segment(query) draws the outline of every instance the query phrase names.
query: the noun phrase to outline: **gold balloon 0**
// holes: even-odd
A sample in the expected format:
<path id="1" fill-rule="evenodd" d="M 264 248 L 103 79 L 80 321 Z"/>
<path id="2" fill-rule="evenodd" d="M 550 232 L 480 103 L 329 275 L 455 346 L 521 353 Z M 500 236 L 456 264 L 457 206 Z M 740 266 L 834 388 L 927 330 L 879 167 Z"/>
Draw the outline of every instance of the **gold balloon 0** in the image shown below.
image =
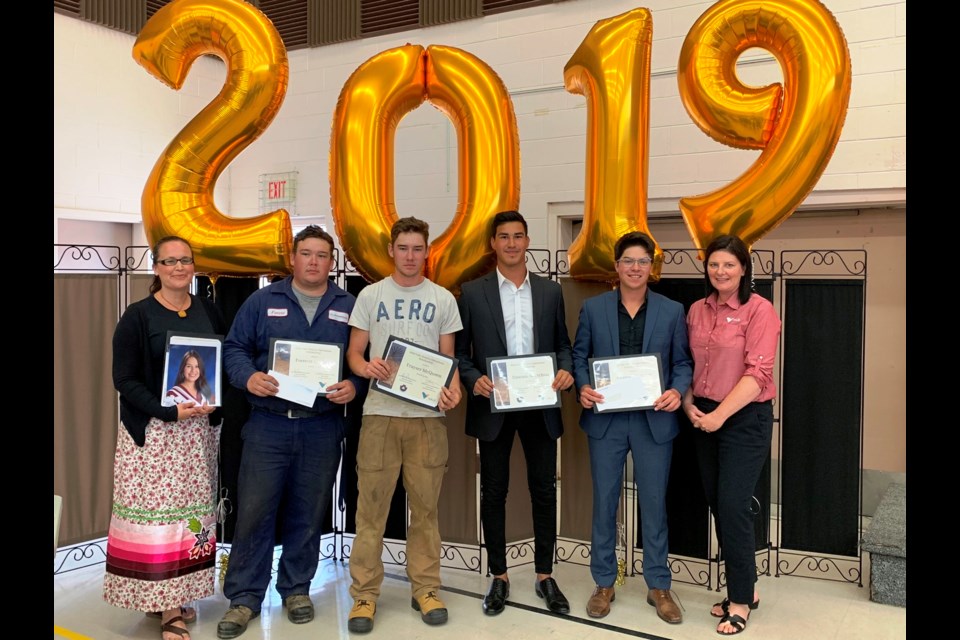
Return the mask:
<path id="1" fill-rule="evenodd" d="M 567 92 L 584 95 L 587 101 L 586 179 L 582 230 L 567 250 L 571 276 L 580 280 L 612 281 L 617 279 L 614 260 L 614 247 L 618 238 L 627 232 L 642 231 L 651 236 L 647 223 L 647 202 L 649 135 L 649 89 L 652 24 L 650 10 L 638 8 L 617 16 L 597 22 L 565 65 L 564 79 Z M 659 280 L 662 266 L 662 250 L 657 244 L 650 279 Z"/>
<path id="2" fill-rule="evenodd" d="M 490 243 L 490 222 L 497 212 L 518 209 L 520 197 L 520 166 L 519 139 L 513 105 L 505 86 L 497 74 L 482 60 L 458 48 L 432 45 L 427 49 L 426 89 L 428 100 L 449 117 L 457 131 L 458 149 L 458 205 L 452 221 L 446 230 L 432 242 L 426 270 L 434 281 L 458 295 L 460 285 L 483 274 L 494 265 L 494 256 Z"/>
<path id="3" fill-rule="evenodd" d="M 164 235 L 178 235 L 188 240 L 194 248 L 198 272 L 219 275 L 245 275 L 288 272 L 292 241 L 290 218 L 284 209 L 251 218 L 231 218 L 218 211 L 212 199 L 217 178 L 231 161 L 266 129 L 280 108 L 286 91 L 289 74 L 285 46 L 269 19 L 255 7 L 239 0 L 175 0 L 160 9 L 144 26 L 133 47 L 133 58 L 155 77 L 174 89 L 180 89 L 194 60 L 205 54 L 216 54 L 227 64 L 227 79 L 219 95 L 185 126 L 163 152 L 149 176 L 142 195 L 142 214 L 145 232 L 151 245 Z"/>
<path id="4" fill-rule="evenodd" d="M 489 221 L 499 211 L 519 208 L 519 140 L 513 106 L 504 84 L 491 68 L 473 55 L 454 47 L 407 45 L 376 54 L 360 66 L 344 84 L 334 115 L 330 157 L 331 206 L 335 227 L 345 253 L 359 273 L 372 282 L 392 273 L 393 263 L 386 251 L 392 225 L 398 218 L 394 197 L 394 141 L 397 125 L 404 115 L 428 100 L 453 122 L 458 138 L 458 205 L 450 226 L 431 242 L 425 273 L 436 282 L 457 294 L 460 284 L 485 272 L 493 265 L 489 237 Z"/>
<path id="5" fill-rule="evenodd" d="M 678 66 L 679 93 L 689 115 L 702 130 L 717 141 L 736 148 L 763 150 L 751 167 L 735 181 L 713 192 L 680 199 L 680 208 L 689 232 L 700 252 L 718 235 L 736 234 L 749 246 L 787 219 L 812 190 L 825 169 L 839 139 L 847 111 L 851 85 L 850 57 L 845 38 L 834 16 L 818 0 L 722 0 L 709 8 L 690 29 L 681 50 Z M 762 87 L 749 87 L 738 80 L 735 63 L 744 50 L 763 47 L 780 63 L 784 82 Z"/>

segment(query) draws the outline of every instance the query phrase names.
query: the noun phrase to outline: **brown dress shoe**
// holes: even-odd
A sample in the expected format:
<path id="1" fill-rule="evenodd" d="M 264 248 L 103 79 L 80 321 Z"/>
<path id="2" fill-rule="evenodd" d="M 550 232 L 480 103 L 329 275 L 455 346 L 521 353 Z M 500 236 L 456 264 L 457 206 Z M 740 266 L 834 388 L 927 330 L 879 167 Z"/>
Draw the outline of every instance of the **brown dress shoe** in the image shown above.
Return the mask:
<path id="1" fill-rule="evenodd" d="M 609 587 L 603 587 L 597 586 L 588 601 L 586 607 L 586 611 L 589 616 L 595 618 L 602 618 L 609 614 L 610 610 L 610 603 L 615 600 L 615 589 L 612 585 Z"/>
<path id="2" fill-rule="evenodd" d="M 666 622 L 672 624 L 678 624 L 682 622 L 682 614 L 680 609 L 673 599 L 670 590 L 656 589 L 650 589 L 647 598 L 647 603 L 655 607 L 659 617 Z"/>

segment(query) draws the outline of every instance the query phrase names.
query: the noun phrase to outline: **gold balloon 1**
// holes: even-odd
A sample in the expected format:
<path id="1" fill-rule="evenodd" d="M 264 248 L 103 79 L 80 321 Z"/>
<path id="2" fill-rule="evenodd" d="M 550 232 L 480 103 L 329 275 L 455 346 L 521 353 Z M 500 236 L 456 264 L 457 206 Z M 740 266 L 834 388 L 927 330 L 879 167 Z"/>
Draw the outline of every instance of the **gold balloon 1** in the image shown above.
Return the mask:
<path id="1" fill-rule="evenodd" d="M 392 225 L 398 218 L 394 197 L 394 139 L 398 123 L 406 113 L 429 101 L 452 120 L 458 136 L 458 206 L 448 229 L 431 242 L 425 275 L 457 294 L 460 284 L 481 275 L 493 265 L 489 237 L 489 221 L 499 211 L 519 208 L 519 140 L 512 103 L 501 80 L 490 67 L 471 54 L 454 47 L 407 45 L 376 54 L 355 70 L 342 88 L 333 119 L 330 158 L 331 209 L 336 231 L 347 257 L 365 279 L 374 282 L 392 273 L 394 266 L 386 251 Z"/>
<path id="2" fill-rule="evenodd" d="M 690 29 L 681 50 L 678 66 L 679 94 L 688 113 L 700 128 L 717 141 L 738 148 L 763 150 L 751 167 L 735 181 L 715 191 L 680 200 L 680 208 L 688 230 L 700 252 L 718 235 L 736 234 L 749 246 L 787 219 L 812 190 L 825 169 L 839 139 L 847 111 L 851 85 L 850 57 L 845 38 L 834 16 L 818 0 L 722 0 L 709 8 Z M 735 63 L 744 50 L 763 47 L 780 63 L 784 83 L 752 88 L 738 81 Z"/>
<path id="3" fill-rule="evenodd" d="M 565 87 L 568 92 L 584 95 L 587 101 L 586 179 L 582 230 L 567 250 L 571 276 L 580 280 L 612 281 L 617 279 L 614 260 L 614 247 L 618 238 L 627 232 L 642 231 L 650 235 L 647 223 L 647 209 L 650 59 L 652 40 L 652 22 L 650 10 L 638 8 L 617 16 L 597 22 L 565 65 L 564 72 Z M 657 244 L 650 279 L 659 280 L 662 266 L 662 250 Z"/>
<path id="4" fill-rule="evenodd" d="M 271 22 L 261 11 L 241 0 L 175 0 L 160 9 L 144 26 L 133 47 L 133 58 L 157 78 L 174 89 L 180 89 L 194 60 L 203 54 L 217 54 L 227 64 L 227 80 L 219 95 L 185 126 L 163 152 L 149 176 L 142 195 L 142 214 L 145 232 L 151 245 L 165 235 L 178 235 L 189 241 L 194 249 L 198 272 L 216 275 L 245 275 L 288 272 L 292 243 L 289 215 L 282 209 L 251 218 L 230 218 L 219 211 L 212 200 L 216 180 L 229 163 L 265 130 L 280 108 L 286 91 L 289 74 L 285 45 Z"/>

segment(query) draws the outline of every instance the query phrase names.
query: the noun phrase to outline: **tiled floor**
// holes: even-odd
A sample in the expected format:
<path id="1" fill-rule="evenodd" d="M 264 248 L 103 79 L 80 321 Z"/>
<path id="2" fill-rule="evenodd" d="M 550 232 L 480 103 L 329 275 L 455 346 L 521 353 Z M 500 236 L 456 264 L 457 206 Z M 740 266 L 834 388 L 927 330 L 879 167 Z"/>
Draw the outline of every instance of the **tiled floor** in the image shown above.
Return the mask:
<path id="1" fill-rule="evenodd" d="M 521 639 L 594 640 L 622 637 L 680 640 L 715 637 L 716 620 L 709 615 L 709 606 L 723 596 L 702 586 L 674 583 L 674 589 L 685 610 L 683 624 L 669 625 L 657 619 L 654 609 L 645 603 L 646 589 L 641 576 L 626 578 L 607 617 L 597 621 L 588 617 L 583 608 L 593 589 L 588 567 L 560 562 L 553 573 L 572 606 L 572 614 L 563 617 L 548 612 L 534 593 L 532 566 L 511 568 L 511 592 L 507 609 L 496 618 L 483 615 L 480 602 L 490 580 L 481 574 L 454 569 L 442 569 L 442 595 L 451 619 L 444 626 L 428 627 L 410 607 L 410 591 L 402 566 L 388 565 L 373 631 L 357 638 L 400 640 L 429 639 L 517 640 Z M 791 576 L 761 577 L 758 586 L 762 605 L 752 614 L 742 638 L 773 640 L 871 639 L 876 640 L 907 638 L 906 609 L 869 601 L 868 573 L 863 585 Z M 111 607 L 101 600 L 103 564 L 58 574 L 54 578 L 54 637 L 75 640 L 86 638 L 109 640 L 123 638 L 160 640 L 159 622 L 140 613 Z M 350 580 L 347 564 L 327 559 L 320 564 L 311 592 L 318 613 L 313 622 L 296 626 L 287 620 L 278 595 L 271 587 L 260 617 L 251 623 L 242 640 L 256 640 L 348 638 L 346 617 L 352 603 L 348 591 Z M 217 582 L 216 595 L 196 603 L 199 619 L 190 628 L 193 640 L 216 639 L 216 625 L 228 605 Z"/>

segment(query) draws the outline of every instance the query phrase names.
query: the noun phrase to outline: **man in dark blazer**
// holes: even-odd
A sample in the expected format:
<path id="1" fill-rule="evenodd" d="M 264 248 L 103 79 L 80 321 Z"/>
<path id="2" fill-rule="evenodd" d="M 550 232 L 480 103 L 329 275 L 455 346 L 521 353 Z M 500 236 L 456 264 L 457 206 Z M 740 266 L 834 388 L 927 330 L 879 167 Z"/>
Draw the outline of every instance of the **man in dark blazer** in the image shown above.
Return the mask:
<path id="1" fill-rule="evenodd" d="M 659 617 L 670 624 L 682 623 L 682 614 L 671 594 L 671 574 L 668 564 L 668 532 L 665 500 L 672 454 L 672 442 L 679 430 L 675 412 L 692 380 L 692 365 L 683 305 L 647 289 L 655 252 L 655 242 L 645 233 L 629 232 L 617 241 L 614 252 L 619 280 L 618 289 L 587 299 L 581 309 L 573 349 L 574 374 L 582 408 L 580 425 L 587 434 L 593 486 L 593 510 L 591 548 L 591 571 L 596 587 L 586 606 L 589 617 L 605 617 L 615 596 L 614 584 L 618 568 L 616 553 L 616 518 L 627 451 L 632 451 L 635 486 L 642 515 L 643 575 L 648 588 L 647 602 L 655 607 Z M 652 408 L 602 413 L 603 388 L 594 389 L 590 373 L 590 359 L 643 354 L 659 354 L 663 391 L 651 400 Z"/>
<path id="2" fill-rule="evenodd" d="M 556 537 L 556 481 L 557 441 L 563 432 L 560 408 L 491 412 L 489 395 L 496 393 L 487 368 L 487 358 L 552 353 L 556 355 L 557 373 L 551 384 L 554 390 L 566 390 L 573 385 L 571 345 L 566 326 L 563 299 L 559 284 L 526 271 L 526 250 L 530 243 L 525 218 L 515 210 L 497 213 L 491 224 L 491 245 L 497 257 L 497 267 L 492 272 L 462 285 L 459 307 L 464 329 L 457 334 L 455 352 L 459 362 L 460 376 L 468 392 L 466 434 L 479 439 L 481 487 L 481 519 L 490 573 L 495 576 L 481 606 L 487 615 L 501 614 L 509 593 L 505 533 L 505 505 L 509 484 L 510 456 L 515 434 L 519 434 L 526 461 L 528 486 L 531 495 L 534 530 L 535 591 L 553 613 L 569 613 L 569 603 L 551 576 Z"/>

